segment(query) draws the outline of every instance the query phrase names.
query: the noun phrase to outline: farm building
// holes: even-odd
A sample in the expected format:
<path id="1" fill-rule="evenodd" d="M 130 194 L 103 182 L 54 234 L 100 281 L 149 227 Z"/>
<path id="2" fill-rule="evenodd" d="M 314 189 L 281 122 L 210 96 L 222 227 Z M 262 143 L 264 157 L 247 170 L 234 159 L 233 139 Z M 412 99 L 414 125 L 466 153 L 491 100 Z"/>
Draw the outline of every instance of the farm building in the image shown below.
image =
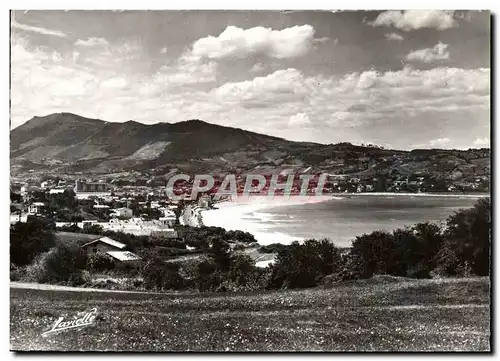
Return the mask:
<path id="1" fill-rule="evenodd" d="M 81 246 L 84 251 L 88 253 L 95 253 L 99 252 L 102 253 L 106 253 L 110 251 L 123 251 L 126 247 L 126 245 L 105 236 L 87 243 Z"/>
<path id="2" fill-rule="evenodd" d="M 127 251 L 109 251 L 105 253 L 111 257 L 114 262 L 116 267 L 119 268 L 123 267 L 130 266 L 134 267 L 138 265 L 141 258 L 135 254 L 131 252 Z"/>

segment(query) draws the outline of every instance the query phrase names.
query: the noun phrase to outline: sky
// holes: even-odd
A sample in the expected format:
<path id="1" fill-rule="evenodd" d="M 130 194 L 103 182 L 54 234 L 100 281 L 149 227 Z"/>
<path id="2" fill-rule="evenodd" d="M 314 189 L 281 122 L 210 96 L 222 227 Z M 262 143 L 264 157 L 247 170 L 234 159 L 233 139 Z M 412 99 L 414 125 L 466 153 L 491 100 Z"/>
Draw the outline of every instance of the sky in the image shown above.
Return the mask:
<path id="1" fill-rule="evenodd" d="M 113 122 L 137 121 L 148 124 L 199 119 L 211 123 L 240 128 L 297 141 L 310 141 L 327 144 L 342 142 L 373 144 L 396 149 L 431 148 L 471 148 L 490 147 L 490 12 L 422 10 L 394 11 L 63 11 L 16 11 L 11 12 L 11 130 L 34 117 L 63 111 Z"/>

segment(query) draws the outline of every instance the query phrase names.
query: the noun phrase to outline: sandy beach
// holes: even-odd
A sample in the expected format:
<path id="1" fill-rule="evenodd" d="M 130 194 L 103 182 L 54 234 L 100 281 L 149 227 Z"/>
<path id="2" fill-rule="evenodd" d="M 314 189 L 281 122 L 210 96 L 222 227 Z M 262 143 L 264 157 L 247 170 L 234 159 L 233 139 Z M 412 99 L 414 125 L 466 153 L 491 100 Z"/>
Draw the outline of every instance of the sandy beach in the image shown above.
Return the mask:
<path id="1" fill-rule="evenodd" d="M 299 241 L 304 240 L 299 237 L 295 237 L 279 232 L 272 231 L 266 224 L 255 222 L 247 215 L 252 214 L 257 214 L 260 219 L 265 219 L 266 214 L 257 211 L 264 208 L 297 205 L 329 201 L 338 197 L 323 195 L 325 196 L 300 196 L 284 197 L 278 196 L 273 198 L 264 196 L 239 197 L 230 201 L 221 202 L 216 204 L 217 209 L 205 210 L 201 210 L 203 224 L 206 226 L 213 226 L 222 227 L 228 230 L 239 230 L 248 232 L 253 234 L 257 240 L 259 244 L 264 245 L 275 243 L 289 244 L 294 241 Z"/>

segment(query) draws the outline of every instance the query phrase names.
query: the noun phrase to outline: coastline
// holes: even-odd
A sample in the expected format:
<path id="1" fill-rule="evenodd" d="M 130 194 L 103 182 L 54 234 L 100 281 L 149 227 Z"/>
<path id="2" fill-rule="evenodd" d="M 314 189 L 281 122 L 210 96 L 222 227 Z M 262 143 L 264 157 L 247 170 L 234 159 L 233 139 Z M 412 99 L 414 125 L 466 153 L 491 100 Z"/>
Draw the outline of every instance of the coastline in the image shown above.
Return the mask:
<path id="1" fill-rule="evenodd" d="M 289 235 L 282 232 L 276 232 L 260 223 L 250 221 L 247 215 L 255 213 L 262 209 L 273 207 L 299 205 L 303 204 L 325 202 L 337 198 L 330 196 L 298 196 L 284 197 L 280 196 L 270 197 L 255 195 L 257 196 L 242 196 L 235 199 L 223 201 L 218 203 L 215 209 L 200 209 L 200 218 L 205 226 L 223 227 L 227 230 L 239 230 L 252 233 L 259 244 L 264 245 L 275 243 L 289 244 L 294 241 L 302 241 L 304 238 Z"/>
<path id="2" fill-rule="evenodd" d="M 456 193 L 413 193 L 391 192 L 362 192 L 358 193 L 331 193 L 333 194 L 337 194 L 340 196 L 404 196 L 415 197 L 413 196 L 422 197 L 458 197 L 475 198 L 479 198 L 490 197 L 491 195 L 486 193 L 482 193 L 474 194 L 470 193 L 466 194 Z"/>
<path id="3" fill-rule="evenodd" d="M 239 197 L 234 200 L 227 200 L 217 203 L 215 209 L 202 209 L 197 207 L 196 212 L 196 216 L 201 224 L 207 226 L 221 227 L 227 230 L 239 230 L 248 232 L 254 235 L 259 244 L 264 245 L 275 243 L 289 244 L 294 241 L 303 241 L 306 237 L 300 237 L 276 231 L 265 222 L 256 222 L 251 215 L 257 215 L 261 219 L 267 219 L 267 213 L 261 211 L 267 208 L 285 206 L 302 205 L 302 204 L 326 202 L 338 199 L 372 196 L 387 197 L 435 197 L 458 198 L 479 198 L 488 197 L 491 195 L 484 194 L 428 193 L 409 193 L 373 192 L 371 193 L 336 193 L 319 196 L 295 196 L 285 197 L 279 196 L 271 197 L 261 196 Z M 192 224 L 196 224 L 195 220 Z"/>

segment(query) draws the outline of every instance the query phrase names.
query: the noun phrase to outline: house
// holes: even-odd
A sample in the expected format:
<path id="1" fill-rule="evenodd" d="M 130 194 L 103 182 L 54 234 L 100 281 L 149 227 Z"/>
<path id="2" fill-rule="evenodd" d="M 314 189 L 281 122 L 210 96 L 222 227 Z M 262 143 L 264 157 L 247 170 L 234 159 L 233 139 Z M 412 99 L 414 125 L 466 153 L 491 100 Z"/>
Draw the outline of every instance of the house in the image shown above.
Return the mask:
<path id="1" fill-rule="evenodd" d="M 109 206 L 100 204 L 97 204 L 93 205 L 93 208 L 96 209 L 106 210 L 110 208 Z"/>
<path id="2" fill-rule="evenodd" d="M 44 207 L 45 209 L 45 204 L 41 202 L 34 202 L 34 203 L 28 206 L 28 214 L 35 215 L 43 213 Z"/>
<path id="3" fill-rule="evenodd" d="M 80 247 L 87 253 L 106 253 L 110 251 L 123 251 L 126 247 L 126 245 L 110 238 L 105 236 L 84 244 Z"/>
<path id="4" fill-rule="evenodd" d="M 64 193 L 64 191 L 68 188 L 64 187 L 56 187 L 54 188 L 50 188 L 49 193 L 50 194 L 60 194 Z"/>
<path id="5" fill-rule="evenodd" d="M 110 196 L 111 193 L 107 184 L 103 182 L 87 182 L 83 180 L 76 180 L 74 188 L 75 193 L 78 199 L 82 199 L 87 198 L 94 196 L 102 197 L 103 196 Z"/>
<path id="6" fill-rule="evenodd" d="M 109 251 L 105 253 L 114 261 L 115 265 L 117 268 L 121 268 L 129 266 L 134 267 L 138 266 L 139 262 L 141 259 L 140 257 L 133 253 L 128 251 Z"/>
<path id="7" fill-rule="evenodd" d="M 133 214 L 133 213 L 132 209 L 124 207 L 116 209 L 114 209 L 112 211 L 111 217 L 112 216 L 119 218 L 123 218 L 128 219 L 132 218 Z"/>
<path id="8" fill-rule="evenodd" d="M 176 216 L 174 215 L 172 216 L 168 215 L 170 216 L 161 217 L 157 220 L 161 223 L 160 224 L 168 227 L 171 228 L 176 224 Z"/>
<path id="9" fill-rule="evenodd" d="M 210 197 L 208 195 L 204 194 L 198 200 L 198 206 L 202 208 L 209 208 L 210 201 Z"/>

